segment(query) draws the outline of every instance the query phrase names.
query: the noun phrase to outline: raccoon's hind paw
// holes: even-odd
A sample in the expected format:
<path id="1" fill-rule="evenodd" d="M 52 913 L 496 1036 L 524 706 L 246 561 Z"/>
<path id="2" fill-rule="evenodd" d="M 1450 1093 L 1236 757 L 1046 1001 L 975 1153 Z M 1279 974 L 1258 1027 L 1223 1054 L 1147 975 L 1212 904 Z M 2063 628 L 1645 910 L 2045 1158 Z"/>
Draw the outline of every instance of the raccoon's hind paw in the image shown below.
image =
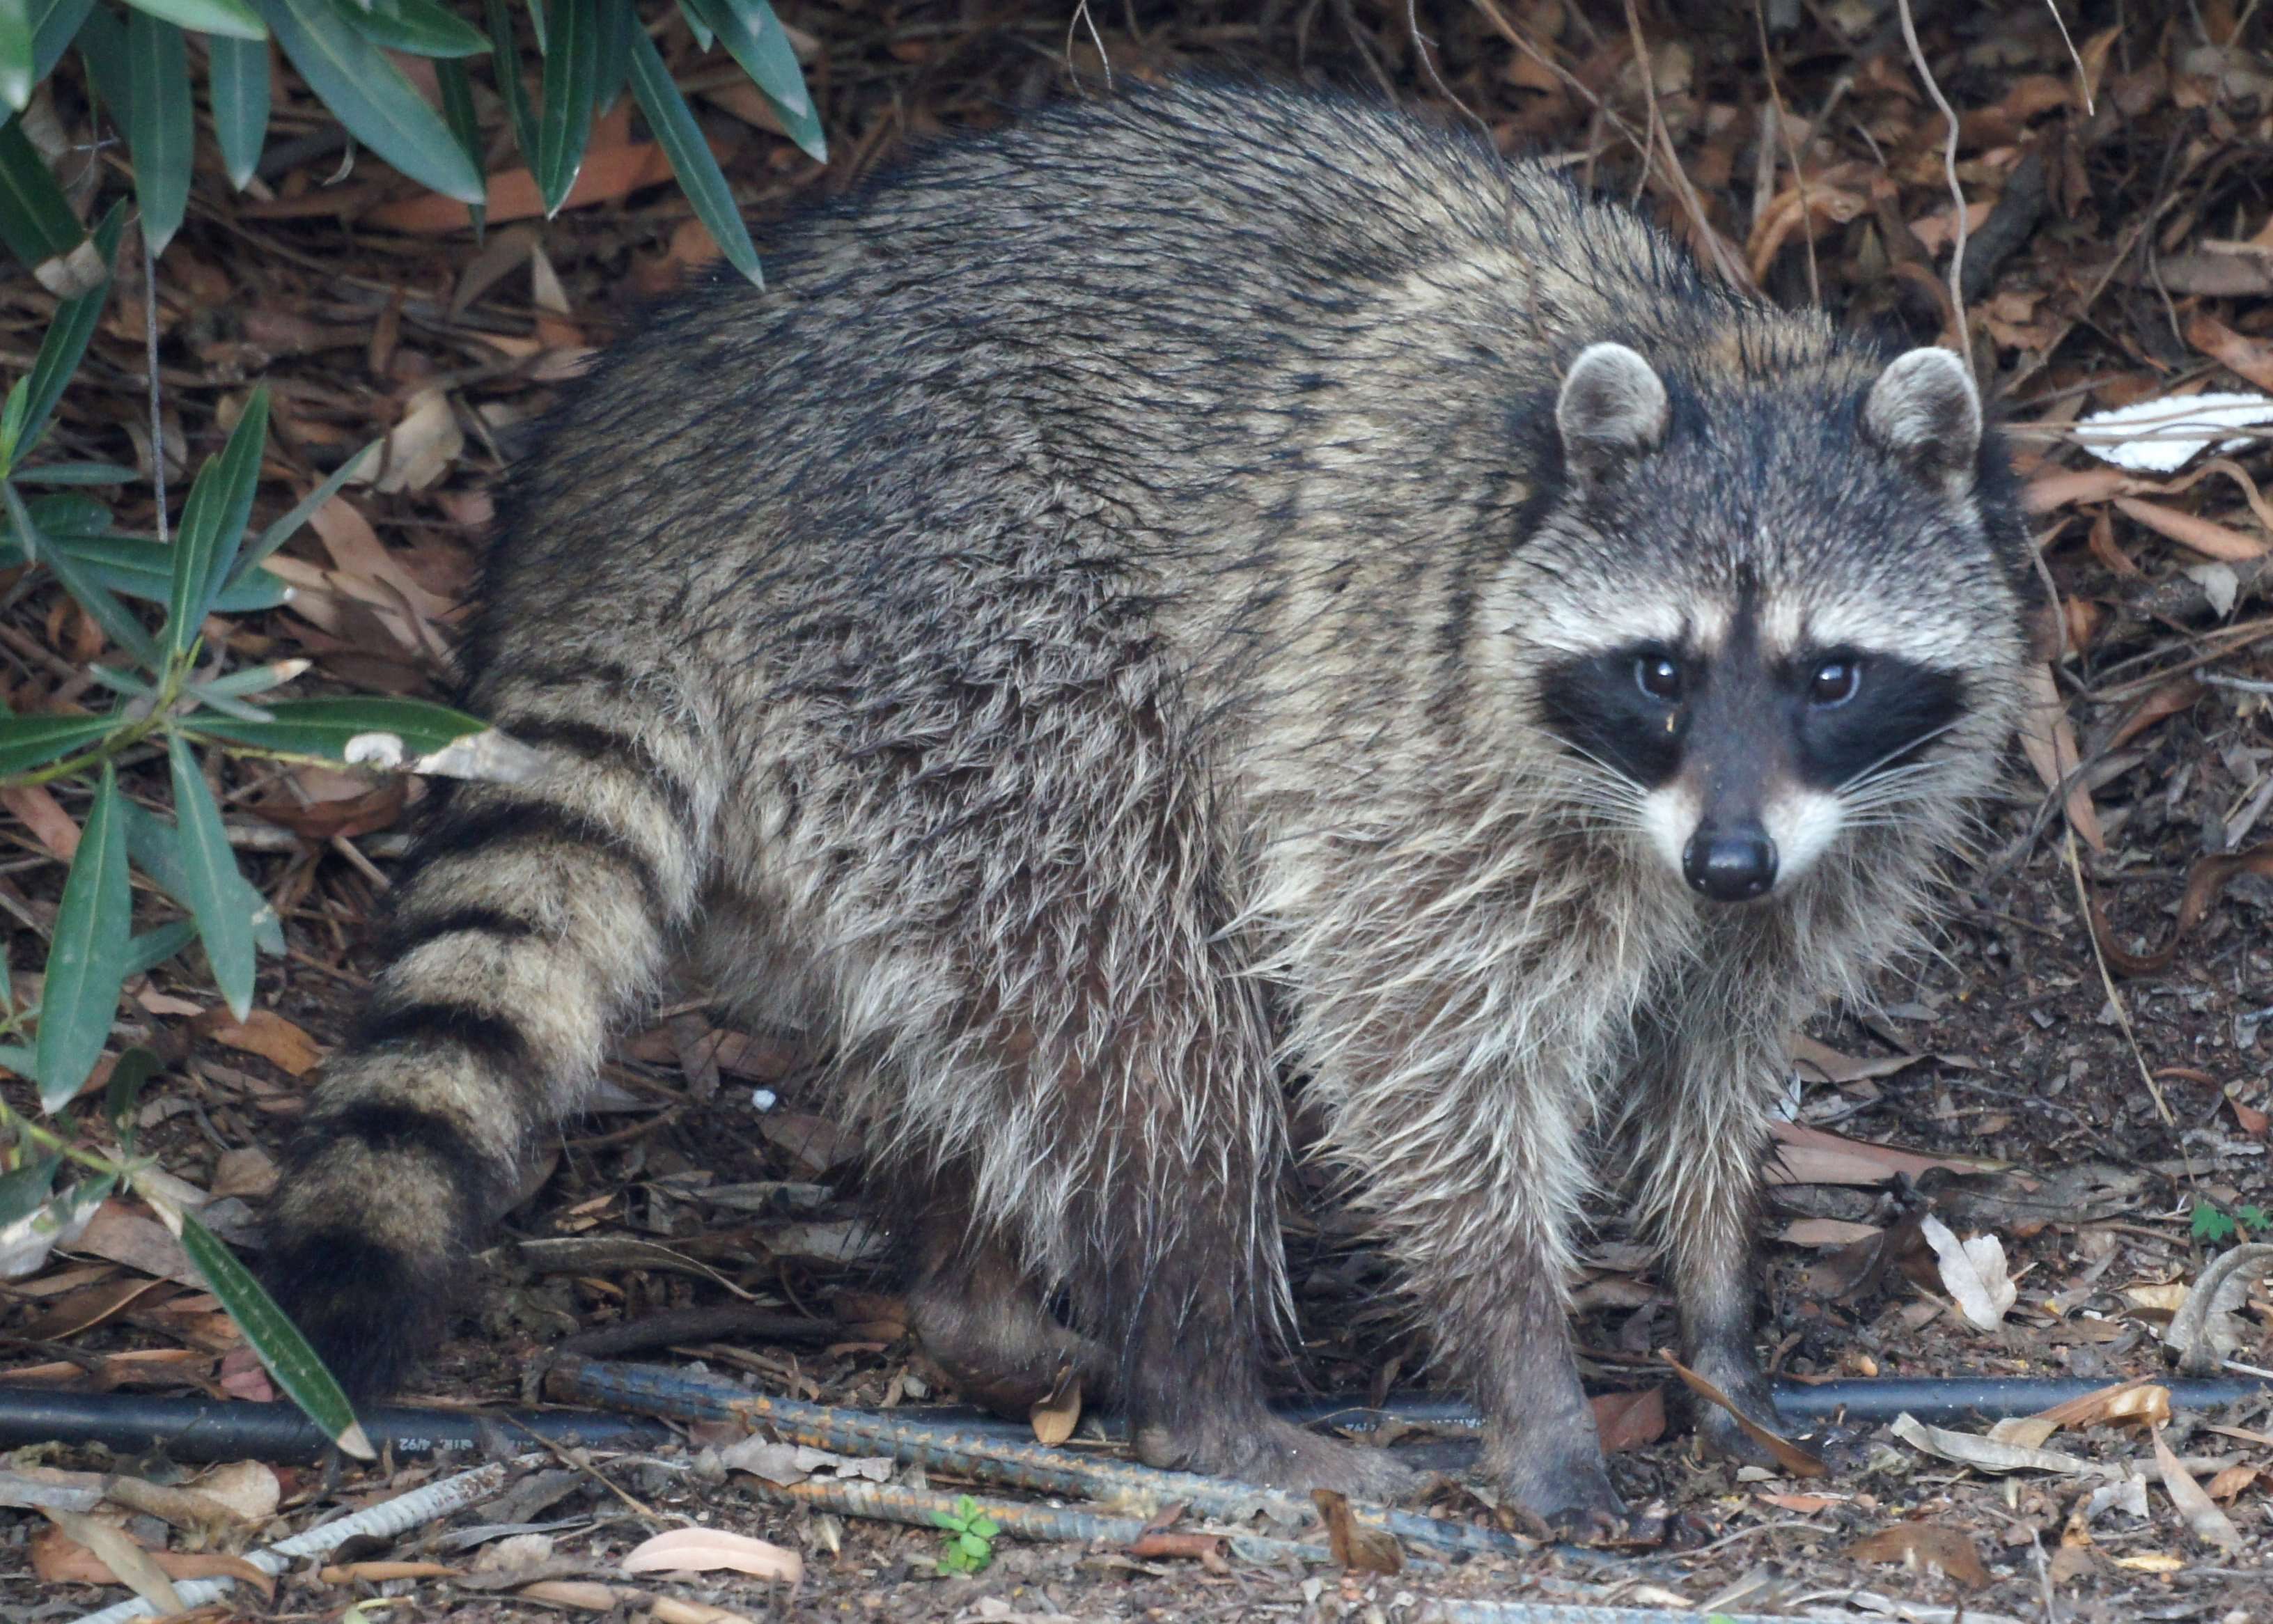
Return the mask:
<path id="1" fill-rule="evenodd" d="M 1266 1414 L 1219 1419 L 1174 1431 L 1159 1425 L 1139 1425 L 1135 1433 L 1136 1454 L 1149 1465 L 1192 1471 L 1299 1492 L 1328 1488 L 1364 1501 L 1392 1501 L 1418 1488 L 1422 1477 L 1380 1448 L 1352 1444 L 1310 1432 Z"/>
<path id="2" fill-rule="evenodd" d="M 454 1273 L 444 1259 L 414 1259 L 351 1230 L 333 1228 L 290 1235 L 271 1249 L 261 1277 L 271 1296 L 304 1336 L 353 1402 L 362 1403 L 386 1397 L 398 1389 L 421 1358 L 440 1341 L 448 1304 L 447 1281 Z"/>

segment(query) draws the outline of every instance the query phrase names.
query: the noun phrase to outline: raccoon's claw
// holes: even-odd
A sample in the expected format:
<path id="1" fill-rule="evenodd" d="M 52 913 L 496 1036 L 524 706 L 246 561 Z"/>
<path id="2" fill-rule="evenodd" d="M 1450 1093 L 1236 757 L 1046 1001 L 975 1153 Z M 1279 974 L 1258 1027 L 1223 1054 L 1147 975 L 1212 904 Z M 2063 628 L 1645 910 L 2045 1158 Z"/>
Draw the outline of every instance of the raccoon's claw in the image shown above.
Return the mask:
<path id="1" fill-rule="evenodd" d="M 1297 1492 L 1326 1488 L 1364 1501 L 1390 1501 L 1414 1490 L 1420 1476 L 1378 1447 L 1352 1445 L 1267 1416 L 1249 1420 L 1212 1423 L 1196 1435 L 1156 1425 L 1138 1426 L 1135 1434 L 1135 1453 L 1147 1464 L 1166 1469 L 1189 1470 Z"/>

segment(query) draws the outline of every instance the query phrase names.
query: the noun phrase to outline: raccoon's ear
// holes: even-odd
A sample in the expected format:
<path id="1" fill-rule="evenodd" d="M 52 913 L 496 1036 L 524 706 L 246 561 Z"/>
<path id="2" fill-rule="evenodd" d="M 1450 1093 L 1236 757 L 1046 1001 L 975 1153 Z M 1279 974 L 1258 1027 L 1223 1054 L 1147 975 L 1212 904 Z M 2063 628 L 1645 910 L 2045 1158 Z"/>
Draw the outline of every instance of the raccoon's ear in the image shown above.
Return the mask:
<path id="1" fill-rule="evenodd" d="M 1958 490 L 1970 485 L 1977 462 L 1983 434 L 1983 410 L 1974 379 L 1964 360 L 1950 350 L 1932 347 L 1913 350 L 1893 360 L 1872 387 L 1862 413 L 1864 431 L 1881 449 L 1929 477 Z"/>
<path id="2" fill-rule="evenodd" d="M 1663 443 L 1670 409 L 1665 386 L 1647 360 L 1632 348 L 1614 342 L 1597 342 L 1580 351 L 1564 380 L 1555 414 L 1567 466 L 1583 477 L 1595 479 Z"/>

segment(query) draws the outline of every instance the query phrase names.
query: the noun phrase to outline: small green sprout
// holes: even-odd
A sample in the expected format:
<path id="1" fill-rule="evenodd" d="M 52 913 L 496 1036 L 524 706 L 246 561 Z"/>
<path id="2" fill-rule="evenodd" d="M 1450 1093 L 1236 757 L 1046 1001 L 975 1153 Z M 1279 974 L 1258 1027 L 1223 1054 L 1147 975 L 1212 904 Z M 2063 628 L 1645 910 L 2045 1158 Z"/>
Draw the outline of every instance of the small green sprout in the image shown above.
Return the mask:
<path id="1" fill-rule="evenodd" d="M 951 1511 L 932 1513 L 933 1520 L 948 1534 L 938 1564 L 941 1573 L 971 1575 L 984 1570 L 993 1560 L 992 1540 L 1001 1531 L 999 1524 L 985 1515 L 971 1496 L 958 1496 Z"/>
<path id="2" fill-rule="evenodd" d="M 2196 1198 L 2191 1210 L 2190 1235 L 2196 1240 L 2216 1244 L 2233 1239 L 2244 1230 L 2259 1235 L 2273 1228 L 2273 1215 L 2257 1205 L 2241 1206 L 2230 1213 L 2217 1204 Z"/>

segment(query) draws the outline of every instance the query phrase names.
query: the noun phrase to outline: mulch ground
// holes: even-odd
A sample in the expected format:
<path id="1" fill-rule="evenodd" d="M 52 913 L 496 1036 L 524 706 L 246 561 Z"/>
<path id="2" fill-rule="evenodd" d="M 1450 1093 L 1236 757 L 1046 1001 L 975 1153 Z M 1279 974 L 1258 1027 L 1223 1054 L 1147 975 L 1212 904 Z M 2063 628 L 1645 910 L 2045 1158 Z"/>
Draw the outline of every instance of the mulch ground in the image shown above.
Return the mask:
<path id="1" fill-rule="evenodd" d="M 1918 63 L 1894 4 L 1617 7 L 1551 0 L 1046 7 L 784 4 L 831 137 L 831 163 L 811 163 L 676 22 L 659 39 L 756 225 L 840 192 L 916 141 L 1121 78 L 1226 67 L 1369 86 L 1555 160 L 1662 218 L 1731 280 L 1992 357 L 2056 606 L 2037 721 L 1975 859 L 1954 869 L 1943 952 L 1884 984 L 1878 1009 L 1827 1011 L 1800 1049 L 1796 1116 L 1767 1219 L 1765 1341 L 1788 1377 L 1987 1373 L 2143 1384 L 2056 1431 L 1946 1424 L 1978 1442 L 2045 1448 L 2067 1463 L 1992 1470 L 1982 1449 L 1858 1425 L 1827 1444 L 1820 1477 L 1699 1462 L 1667 1368 L 1670 1301 L 1610 1213 L 1594 1238 L 1579 1330 L 1624 1492 L 1668 1514 L 1666 1548 L 1621 1559 L 1555 1552 L 1389 1576 L 1000 1540 L 984 1574 L 941 1576 L 939 1534 L 767 1505 L 697 1437 L 669 1451 L 526 1463 L 491 1504 L 371 1554 L 451 1569 L 423 1577 L 302 1565 L 267 1605 L 281 1618 L 526 1616 L 536 1609 L 820 1619 L 1415 1619 L 1438 1597 L 1526 1598 L 1849 1618 L 2273 1620 L 2273 1402 L 2194 1415 L 2154 1399 L 2187 1292 L 2272 1209 L 2273 837 L 2273 505 L 2262 428 L 2159 473 L 2114 467 L 2084 448 L 2094 413 L 2184 395 L 2273 393 L 2273 66 L 2258 6 L 2083 8 L 1917 5 Z M 595 135 L 591 191 L 552 222 L 492 218 L 485 237 L 342 139 L 307 91 L 282 75 L 268 159 L 246 194 L 201 169 L 187 225 L 157 267 L 161 443 L 154 446 L 143 350 L 153 295 L 123 277 L 51 454 L 168 468 L 174 504 L 257 381 L 275 397 L 257 523 L 281 511 L 369 439 L 388 444 L 376 483 L 351 486 L 281 559 L 295 602 L 228 628 L 236 658 L 311 660 L 302 690 L 445 695 L 493 481 L 527 423 L 634 310 L 711 251 L 621 109 Z M 656 1348 L 801 1397 L 877 1408 L 953 1396 L 906 1338 L 850 1132 L 823 1117 L 794 1034 L 723 1031 L 693 989 L 619 1049 L 604 1096 L 508 1227 L 533 1246 L 493 1253 L 484 1304 L 425 1377 L 431 1401 L 517 1403 L 528 1361 L 561 1336 L 735 1301 L 774 1314 L 770 1335 Z M 285 920 L 290 953 L 264 960 L 254 1019 L 233 1026 L 195 966 L 176 960 L 131 985 L 123 1032 L 176 1058 L 143 1097 L 144 1142 L 250 1252 L 282 1136 L 363 986 L 364 935 L 420 793 L 414 784 L 235 763 L 218 786 L 244 865 Z M 115 1199 L 78 1243 L 0 1292 L 0 1386 L 265 1396 L 266 1377 L 143 1209 Z M 169 1557 L 245 1550 L 449 1470 L 233 1467 L 217 1482 L 168 1461 L 37 1448 L 12 1461 L 239 1495 L 232 1519 L 116 1510 L 125 1533 Z M 1284 1390 L 1366 1395 L 1425 1381 L 1425 1350 L 1332 1213 L 1290 1218 L 1307 1341 Z M 44 579 L 11 569 L 0 610 L 0 679 L 17 713 L 85 707 L 103 637 Z M 18 1004 L 27 1003 L 85 795 L 63 786 L 4 792 L 0 879 Z M 89 1552 L 32 1512 L 0 1511 L 0 1611 L 18 1619 L 76 1616 L 126 1593 L 89 1582 Z M 626 1578 L 617 1560 L 649 1534 L 689 1521 L 760 1536 L 803 1554 L 803 1580 Z M 2236 1367 L 2273 1366 L 2273 1305 L 2259 1270 L 2212 1319 Z M 0 362 L 26 365 L 54 303 L 23 277 L 0 287 Z M 1934 1224 L 1999 1244 L 1969 1275 L 1933 1250 Z M 75 139 L 98 139 L 66 67 L 54 110 Z M 1983 1329 L 1960 1304 L 2004 1284 L 2013 1301 Z M 154 530 L 148 485 L 121 493 L 124 528 Z M 161 806 L 165 769 L 133 764 L 126 788 Z M 1435 1508 L 1489 1522 L 1484 1501 L 1447 1486 Z M 106 199 L 123 185 L 112 148 L 88 172 Z"/>

